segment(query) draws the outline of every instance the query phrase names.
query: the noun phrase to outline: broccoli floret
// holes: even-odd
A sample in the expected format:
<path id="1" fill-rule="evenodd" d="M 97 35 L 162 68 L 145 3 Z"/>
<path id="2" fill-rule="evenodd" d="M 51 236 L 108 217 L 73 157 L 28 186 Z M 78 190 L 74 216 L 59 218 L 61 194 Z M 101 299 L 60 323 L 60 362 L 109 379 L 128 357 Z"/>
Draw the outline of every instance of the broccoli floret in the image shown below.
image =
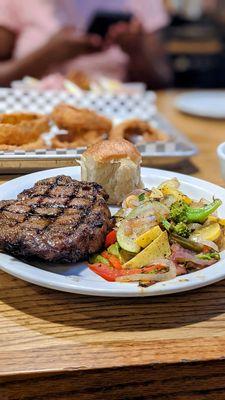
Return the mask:
<path id="1" fill-rule="evenodd" d="M 179 222 L 178 224 L 174 224 L 173 222 L 169 222 L 168 220 L 164 220 L 162 221 L 162 225 L 168 232 L 172 232 L 175 233 L 180 236 L 185 237 L 189 237 L 191 232 L 187 225 L 183 222 Z"/>
<path id="2" fill-rule="evenodd" d="M 187 225 L 183 222 L 179 222 L 179 223 L 173 226 L 173 232 L 180 236 L 188 238 L 189 237 L 191 232 L 190 231 L 190 230 Z"/>
<path id="3" fill-rule="evenodd" d="M 171 205 L 170 210 L 170 219 L 174 221 L 176 223 L 183 222 L 187 222 L 187 212 L 189 207 L 188 206 L 184 201 L 180 200 L 181 201 L 177 201 Z"/>
<path id="4" fill-rule="evenodd" d="M 211 214 L 222 204 L 221 200 L 217 199 L 212 202 L 212 203 L 200 208 L 193 208 L 189 206 L 183 201 L 178 201 L 172 204 L 170 208 L 170 212 L 169 219 L 176 223 L 182 222 L 186 223 L 190 222 L 194 222 L 203 223 L 208 217 Z"/>
<path id="5" fill-rule="evenodd" d="M 163 220 L 162 222 L 162 226 L 169 232 L 173 232 L 180 236 L 185 237 L 189 237 L 191 232 L 187 225 L 183 222 L 179 222 L 178 224 L 174 224 L 173 222 L 169 222 L 168 220 Z"/>

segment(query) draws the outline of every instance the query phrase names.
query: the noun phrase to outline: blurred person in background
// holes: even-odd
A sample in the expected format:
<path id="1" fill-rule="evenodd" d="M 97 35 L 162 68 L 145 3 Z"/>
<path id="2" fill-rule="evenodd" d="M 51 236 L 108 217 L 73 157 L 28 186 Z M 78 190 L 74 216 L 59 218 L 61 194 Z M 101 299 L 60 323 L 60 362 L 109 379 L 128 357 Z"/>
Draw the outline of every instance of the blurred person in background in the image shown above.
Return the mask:
<path id="1" fill-rule="evenodd" d="M 22 78 L 27 75 L 40 78 L 55 71 L 65 74 L 72 69 L 80 70 L 91 77 L 104 76 L 115 79 L 145 82 L 151 88 L 157 88 L 169 85 L 171 81 L 171 72 L 165 52 L 162 44 L 160 31 L 168 24 L 168 18 L 162 0 L 75 0 L 0 0 L 0 85 L 5 86 L 9 85 L 11 81 Z M 110 26 L 105 37 L 94 34 L 88 33 L 88 27 L 95 14 L 100 11 L 130 13 L 132 17 L 129 22 L 120 21 Z"/>

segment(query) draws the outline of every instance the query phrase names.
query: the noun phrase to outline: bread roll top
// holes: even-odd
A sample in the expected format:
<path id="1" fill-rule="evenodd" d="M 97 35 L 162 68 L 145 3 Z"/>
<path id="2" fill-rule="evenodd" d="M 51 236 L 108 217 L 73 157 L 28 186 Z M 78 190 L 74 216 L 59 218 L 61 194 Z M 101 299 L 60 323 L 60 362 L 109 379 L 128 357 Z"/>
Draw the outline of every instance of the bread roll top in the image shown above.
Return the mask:
<path id="1" fill-rule="evenodd" d="M 97 143 L 89 147 L 83 154 L 84 157 L 93 157 L 94 161 L 102 163 L 112 161 L 116 161 L 120 160 L 124 158 L 128 158 L 132 160 L 137 165 L 141 163 L 141 155 L 133 144 L 123 138 L 122 140 L 105 140 Z"/>

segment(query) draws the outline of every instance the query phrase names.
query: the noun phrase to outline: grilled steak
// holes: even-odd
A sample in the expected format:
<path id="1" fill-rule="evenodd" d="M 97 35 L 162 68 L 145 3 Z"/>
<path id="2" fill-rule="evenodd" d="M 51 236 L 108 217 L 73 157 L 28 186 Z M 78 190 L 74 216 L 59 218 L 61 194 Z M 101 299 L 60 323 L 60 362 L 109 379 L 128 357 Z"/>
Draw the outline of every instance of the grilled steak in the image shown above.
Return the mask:
<path id="1" fill-rule="evenodd" d="M 67 176 L 58 176 L 38 181 L 33 188 L 25 190 L 17 196 L 17 200 L 6 200 L 0 201 L 0 248 L 15 255 L 27 258 L 36 257 L 49 261 L 59 261 L 75 262 L 92 254 L 100 250 L 104 242 L 105 236 L 112 225 L 112 221 L 109 209 L 106 203 L 108 196 L 101 186 L 96 183 L 84 182 L 79 182 Z"/>

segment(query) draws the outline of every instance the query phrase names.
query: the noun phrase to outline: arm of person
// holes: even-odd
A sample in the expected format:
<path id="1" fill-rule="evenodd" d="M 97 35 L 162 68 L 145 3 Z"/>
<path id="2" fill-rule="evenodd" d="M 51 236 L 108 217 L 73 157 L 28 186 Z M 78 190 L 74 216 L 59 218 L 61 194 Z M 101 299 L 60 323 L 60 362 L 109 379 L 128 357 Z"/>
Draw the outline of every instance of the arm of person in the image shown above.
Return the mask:
<path id="1" fill-rule="evenodd" d="M 127 79 L 131 81 L 144 81 L 148 87 L 154 89 L 158 89 L 164 87 L 168 87 L 172 84 L 173 78 L 172 70 L 167 56 L 161 40 L 161 36 L 160 32 L 156 32 L 152 33 L 144 33 L 141 38 L 140 43 L 135 52 L 130 50 L 129 57 L 129 61 L 127 71 Z"/>
<path id="2" fill-rule="evenodd" d="M 146 32 L 138 21 L 134 20 L 130 24 L 122 23 L 117 24 L 111 27 L 108 34 L 108 42 L 118 44 L 124 52 L 128 54 L 129 59 L 126 79 L 132 81 L 144 81 L 150 88 L 155 89 L 170 86 L 172 82 L 172 71 L 165 51 L 163 47 L 160 32 L 158 31 L 151 33 Z"/>
<path id="3" fill-rule="evenodd" d="M 56 34 L 44 45 L 21 59 L 12 59 L 12 50 L 15 44 L 16 36 L 12 44 L 10 40 L 12 34 L 4 28 L 4 54 L 10 53 L 11 58 L 7 59 L 6 58 L 1 58 L 0 67 L 0 85 L 4 86 L 8 86 L 12 80 L 20 79 L 26 75 L 30 75 L 37 78 L 41 77 L 48 71 L 50 67 L 54 66 L 79 55 L 89 53 L 100 50 L 101 46 L 101 42 L 99 38 L 93 35 L 87 36 L 76 36 L 75 31 L 67 27 Z M 1 42 L 1 32 L 2 28 L 0 26 L 0 44 Z"/>
<path id="4" fill-rule="evenodd" d="M 20 79 L 27 75 L 30 75 L 37 78 L 41 77 L 55 61 L 55 57 L 49 54 L 48 46 L 44 46 L 39 49 L 33 52 L 27 56 L 20 59 L 11 59 L 0 62 L 0 86 L 7 86 L 14 80 Z"/>
<path id="5" fill-rule="evenodd" d="M 16 34 L 12 31 L 4 27 L 0 27 L 0 61 L 3 61 L 11 58 L 15 43 Z"/>

